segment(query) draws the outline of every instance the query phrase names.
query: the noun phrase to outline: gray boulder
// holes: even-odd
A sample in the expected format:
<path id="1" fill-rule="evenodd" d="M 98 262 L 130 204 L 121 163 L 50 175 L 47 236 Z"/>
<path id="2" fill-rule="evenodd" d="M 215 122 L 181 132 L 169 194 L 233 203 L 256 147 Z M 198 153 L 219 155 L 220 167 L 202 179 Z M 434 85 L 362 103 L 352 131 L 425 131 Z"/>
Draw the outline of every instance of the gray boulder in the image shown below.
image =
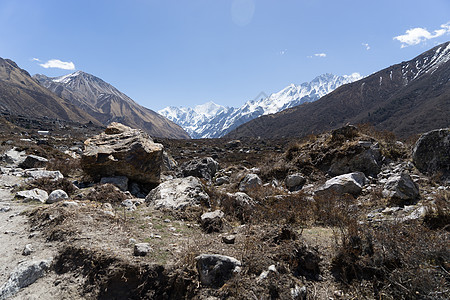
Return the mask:
<path id="1" fill-rule="evenodd" d="M 23 199 L 26 202 L 37 201 L 43 203 L 45 203 L 49 197 L 47 192 L 43 190 L 36 188 L 35 188 L 31 190 L 20 191 L 16 193 L 16 196 Z"/>
<path id="2" fill-rule="evenodd" d="M 55 190 L 51 192 L 46 201 L 47 204 L 51 204 L 57 202 L 68 199 L 69 198 L 67 194 L 64 190 L 62 190 L 58 189 L 60 190 Z"/>
<path id="3" fill-rule="evenodd" d="M 0 288 L 0 299 L 6 299 L 13 296 L 15 294 L 21 289 L 30 285 L 40 278 L 44 276 L 46 270 L 48 270 L 51 264 L 51 260 L 43 260 L 39 261 L 30 261 L 24 262 L 18 265 L 11 273 L 7 282 L 3 284 Z"/>
<path id="4" fill-rule="evenodd" d="M 104 184 L 109 183 L 114 185 L 118 187 L 121 191 L 125 191 L 128 190 L 128 178 L 125 176 L 115 176 L 113 177 L 102 177 L 100 181 L 100 183 Z"/>
<path id="5" fill-rule="evenodd" d="M 424 134 L 418 140 L 413 148 L 412 155 L 413 162 L 417 169 L 423 173 L 430 174 L 440 174 L 444 179 L 450 178 L 450 128 L 445 128 L 431 131 Z"/>
<path id="6" fill-rule="evenodd" d="M 20 167 L 24 169 L 39 168 L 45 167 L 47 165 L 48 161 L 48 159 L 39 156 L 33 155 L 28 155 L 25 159 L 19 166 Z"/>
<path id="7" fill-rule="evenodd" d="M 154 142 L 148 135 L 140 130 L 134 129 L 121 124 L 112 122 L 103 133 L 85 141 L 85 147 L 81 159 L 81 164 L 84 171 L 95 178 L 119 176 L 126 176 L 131 180 L 146 186 L 153 186 L 160 182 L 160 176 L 163 163 L 163 146 Z"/>
<path id="8" fill-rule="evenodd" d="M 201 254 L 195 258 L 197 262 L 197 269 L 199 273 L 200 280 L 203 285 L 211 287 L 218 288 L 222 287 L 225 283 L 227 281 L 232 278 L 233 275 L 241 271 L 241 262 L 235 258 L 227 256 L 219 255 Z"/>
<path id="9" fill-rule="evenodd" d="M 158 209 L 164 208 L 180 210 L 185 208 L 188 206 L 196 206 L 205 205 L 209 206 L 209 197 L 200 181 L 195 177 L 190 176 L 185 178 L 178 178 L 161 183 L 158 187 L 150 191 L 146 198 L 146 202 Z"/>
<path id="10" fill-rule="evenodd" d="M 356 197 L 360 194 L 364 185 L 367 180 L 363 172 L 355 172 L 346 174 L 337 176 L 326 181 L 325 184 L 315 191 L 315 194 L 319 196 L 332 194 L 341 195 L 346 194 L 350 194 Z"/>
<path id="11" fill-rule="evenodd" d="M 239 189 L 241 192 L 245 192 L 251 189 L 257 188 L 258 187 L 262 185 L 262 181 L 258 175 L 256 174 L 247 174 L 241 181 L 239 185 Z"/>
<path id="12" fill-rule="evenodd" d="M 201 215 L 201 225 L 202 227 L 207 233 L 218 232 L 222 229 L 224 213 L 220 210 L 215 210 L 217 211 L 209 212 L 205 213 Z"/>
<path id="13" fill-rule="evenodd" d="M 199 159 L 194 159 L 181 165 L 180 168 L 180 172 L 183 177 L 192 176 L 205 179 L 209 181 L 213 178 L 215 174 L 219 169 L 219 163 L 210 157 L 207 157 Z"/>
<path id="14" fill-rule="evenodd" d="M 5 152 L 2 156 L 2 160 L 8 164 L 15 166 L 17 166 L 23 162 L 26 158 L 26 156 L 25 151 L 18 151 L 17 152 L 16 147 Z"/>
<path id="15" fill-rule="evenodd" d="M 234 193 L 227 193 L 227 196 L 231 197 L 233 200 L 233 207 L 238 208 L 238 207 L 245 208 L 250 208 L 255 206 L 256 204 L 256 202 L 249 196 L 246 193 L 242 192 L 238 192 Z"/>
<path id="16" fill-rule="evenodd" d="M 43 178 L 47 178 L 53 181 L 56 181 L 64 178 L 63 174 L 59 171 L 51 171 L 40 169 L 36 170 L 27 170 L 23 172 L 24 177 L 28 177 L 33 180 L 41 179 Z"/>
<path id="17" fill-rule="evenodd" d="M 384 197 L 388 198 L 388 204 L 393 205 L 403 205 L 409 202 L 417 200 L 420 196 L 419 189 L 417 185 L 406 172 L 401 174 L 397 174 L 390 177 L 388 179 L 384 186 L 383 192 L 382 193 Z"/>
<path id="18" fill-rule="evenodd" d="M 301 175 L 302 174 L 297 173 L 296 174 L 292 174 L 287 176 L 285 180 L 286 187 L 291 191 L 299 190 L 306 182 L 306 178 Z"/>

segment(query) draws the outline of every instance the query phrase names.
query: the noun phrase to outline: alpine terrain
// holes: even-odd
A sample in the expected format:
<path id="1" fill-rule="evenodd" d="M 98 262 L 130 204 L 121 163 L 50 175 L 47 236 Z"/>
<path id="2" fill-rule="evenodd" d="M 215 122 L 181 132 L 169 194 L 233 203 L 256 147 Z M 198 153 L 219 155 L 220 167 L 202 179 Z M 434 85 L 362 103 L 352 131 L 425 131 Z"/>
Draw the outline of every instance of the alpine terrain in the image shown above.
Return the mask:
<path id="1" fill-rule="evenodd" d="M 51 78 L 38 74 L 33 77 L 44 87 L 83 110 L 102 124 L 107 125 L 112 122 L 120 122 L 134 128 L 142 129 L 152 136 L 172 138 L 189 138 L 188 134 L 179 126 L 153 111 L 139 105 L 126 95 L 111 85 L 99 78 L 90 74 L 80 71 L 60 77 Z"/>
<path id="2" fill-rule="evenodd" d="M 269 97 L 248 101 L 242 106 L 238 108 L 221 106 L 211 102 L 191 108 L 183 107 L 167 107 L 157 112 L 183 127 L 189 133 L 192 138 L 217 138 L 223 136 L 239 126 L 249 121 L 264 115 L 272 114 L 308 102 L 312 102 L 317 100 L 342 85 L 353 82 L 362 78 L 360 74 L 355 73 L 351 75 L 338 76 L 331 74 L 324 74 L 317 77 L 310 82 L 306 82 L 299 85 L 292 84 L 277 93 L 273 93 Z"/>
<path id="3" fill-rule="evenodd" d="M 400 137 L 404 137 L 438 128 L 449 127 L 450 123 L 449 115 L 450 111 L 450 42 L 446 42 L 423 53 L 411 60 L 399 63 L 377 72 L 359 81 L 348 84 L 337 89 L 314 103 L 308 103 L 271 115 L 262 117 L 245 124 L 229 134 L 229 138 L 254 137 L 260 136 L 265 138 L 303 136 L 313 133 L 317 133 L 342 126 L 346 124 L 370 123 L 379 129 L 392 131 Z"/>

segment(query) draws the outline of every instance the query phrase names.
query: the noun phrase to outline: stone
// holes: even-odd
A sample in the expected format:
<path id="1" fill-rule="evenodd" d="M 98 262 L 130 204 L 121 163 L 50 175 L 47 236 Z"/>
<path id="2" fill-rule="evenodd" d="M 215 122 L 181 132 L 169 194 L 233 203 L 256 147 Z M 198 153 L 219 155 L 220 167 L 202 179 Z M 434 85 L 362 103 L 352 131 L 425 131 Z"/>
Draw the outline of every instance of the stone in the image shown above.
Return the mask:
<path id="1" fill-rule="evenodd" d="M 192 176 L 205 179 L 209 181 L 213 178 L 215 174 L 219 169 L 219 163 L 210 157 L 203 157 L 205 158 L 194 159 L 181 165 L 180 172 L 183 177 Z"/>
<path id="2" fill-rule="evenodd" d="M 418 186 L 411 178 L 406 172 L 401 174 L 397 174 L 390 177 L 388 179 L 384 186 L 382 193 L 383 197 L 388 198 L 388 205 L 402 205 L 407 204 L 412 201 L 419 199 L 420 195 Z"/>
<path id="3" fill-rule="evenodd" d="M 367 180 L 363 172 L 355 172 L 346 174 L 334 177 L 326 181 L 325 184 L 315 191 L 315 194 L 319 196 L 332 194 L 341 195 L 346 194 L 350 194 L 356 197 L 360 194 L 364 185 Z"/>
<path id="4" fill-rule="evenodd" d="M 139 130 L 128 127 L 119 123 L 113 122 L 108 127 L 105 132 L 85 141 L 85 147 L 81 159 L 81 164 L 84 171 L 95 178 L 119 176 L 126 176 L 130 180 L 149 187 L 153 187 L 160 182 L 160 176 L 163 163 L 163 146 L 153 142 L 149 135 Z"/>
<path id="5" fill-rule="evenodd" d="M 234 200 L 233 207 L 238 208 L 238 207 L 245 208 L 250 208 L 255 206 L 256 204 L 256 202 L 249 196 L 246 193 L 242 192 L 238 192 L 234 193 L 228 193 L 226 194 Z"/>
<path id="6" fill-rule="evenodd" d="M 450 179 L 450 128 L 445 128 L 431 131 L 424 134 L 420 137 L 413 148 L 412 155 L 413 163 L 420 172 L 431 175 L 434 174 L 440 175 L 445 179 Z"/>
<path id="7" fill-rule="evenodd" d="M 19 290 L 28 286 L 35 282 L 38 279 L 44 276 L 45 273 L 49 268 L 51 264 L 51 260 L 41 260 L 39 261 L 27 261 L 20 264 L 12 271 L 8 279 L 0 288 L 0 299 L 6 299 L 11 297 L 19 291 Z"/>
<path id="8" fill-rule="evenodd" d="M 59 171 L 51 171 L 45 170 L 41 169 L 43 170 L 28 170 L 24 171 L 23 175 L 32 179 L 33 180 L 41 179 L 43 178 L 47 178 L 53 181 L 56 181 L 64 178 L 63 174 Z"/>
<path id="9" fill-rule="evenodd" d="M 33 252 L 33 248 L 32 248 L 31 244 L 27 244 L 24 248 L 22 252 L 22 255 L 27 256 L 31 254 Z"/>
<path id="10" fill-rule="evenodd" d="M 17 152 L 16 147 L 5 152 L 2 156 L 2 160 L 8 164 L 15 166 L 17 166 L 23 162 L 26 158 L 26 156 L 25 151 L 18 151 Z"/>
<path id="11" fill-rule="evenodd" d="M 296 174 L 292 174 L 287 176 L 285 180 L 286 187 L 291 191 L 299 190 L 306 182 L 306 178 L 301 175 L 302 174 L 297 173 Z"/>
<path id="12" fill-rule="evenodd" d="M 152 251 L 152 248 L 151 248 L 149 243 L 138 243 L 134 245 L 134 256 L 145 256 L 150 252 Z"/>
<path id="13" fill-rule="evenodd" d="M 128 178 L 125 176 L 115 176 L 113 177 L 102 177 L 100 181 L 100 183 L 104 184 L 109 183 L 114 185 L 118 187 L 121 191 L 125 191 L 128 190 Z"/>
<path id="14" fill-rule="evenodd" d="M 39 156 L 33 155 L 28 155 L 23 162 L 19 164 L 19 168 L 20 167 L 24 169 L 38 168 L 42 168 L 46 166 L 48 162 L 48 159 Z"/>
<path id="15" fill-rule="evenodd" d="M 163 164 L 164 170 L 168 171 L 172 171 L 176 169 L 178 167 L 178 163 L 176 161 L 170 154 L 165 151 L 163 151 Z"/>
<path id="16" fill-rule="evenodd" d="M 47 204 L 51 204 L 57 202 L 68 199 L 69 198 L 66 192 L 63 190 L 58 189 L 51 192 L 46 202 Z"/>
<path id="17" fill-rule="evenodd" d="M 201 225 L 202 227 L 207 233 L 218 232 L 222 229 L 224 213 L 220 210 L 215 210 L 217 211 L 209 212 L 205 213 L 201 215 Z"/>
<path id="18" fill-rule="evenodd" d="M 62 206 L 69 208 L 75 208 L 79 207 L 79 204 L 75 201 L 64 201 L 62 204 Z"/>
<path id="19" fill-rule="evenodd" d="M 127 199 L 123 201 L 122 201 L 121 205 L 125 207 L 128 210 L 133 211 L 137 209 L 135 204 L 131 199 Z"/>
<path id="20" fill-rule="evenodd" d="M 216 178 L 215 183 L 217 185 L 229 184 L 230 182 L 230 177 L 228 176 L 223 176 Z"/>
<path id="21" fill-rule="evenodd" d="M 25 202 L 36 201 L 43 203 L 47 202 L 48 197 L 48 193 L 46 191 L 36 188 L 35 188 L 31 190 L 20 191 L 16 193 L 16 196 L 23 199 Z"/>
<path id="22" fill-rule="evenodd" d="M 201 283 L 206 286 L 215 288 L 219 288 L 223 286 L 225 282 L 232 278 L 233 275 L 241 271 L 241 262 L 238 260 L 232 257 L 214 254 L 201 254 L 195 258 L 197 262 L 196 264 L 200 279 Z"/>
<path id="23" fill-rule="evenodd" d="M 210 203 L 209 204 L 210 199 L 199 179 L 191 176 L 183 178 L 178 178 L 164 182 L 150 192 L 145 199 L 147 203 L 157 209 L 163 208 L 180 210 L 184 209 L 188 206 L 196 206 L 205 205 L 209 207 Z"/>
<path id="24" fill-rule="evenodd" d="M 222 237 L 222 241 L 226 244 L 234 244 L 236 239 L 236 236 L 234 235 L 227 235 Z"/>
<path id="25" fill-rule="evenodd" d="M 241 181 L 239 185 L 239 189 L 241 192 L 245 192 L 251 189 L 257 188 L 258 187 L 262 185 L 262 181 L 257 174 L 247 174 Z"/>

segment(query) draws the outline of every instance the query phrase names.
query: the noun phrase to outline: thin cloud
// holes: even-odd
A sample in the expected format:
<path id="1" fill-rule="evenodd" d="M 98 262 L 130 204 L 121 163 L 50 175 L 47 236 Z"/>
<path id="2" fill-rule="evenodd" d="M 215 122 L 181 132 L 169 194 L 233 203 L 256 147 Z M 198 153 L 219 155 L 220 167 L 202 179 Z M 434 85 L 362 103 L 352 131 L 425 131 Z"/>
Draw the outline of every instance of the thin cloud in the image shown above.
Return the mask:
<path id="1" fill-rule="evenodd" d="M 41 60 L 37 58 L 32 58 L 31 61 L 34 61 L 41 62 Z"/>
<path id="2" fill-rule="evenodd" d="M 326 57 L 327 56 L 326 53 L 317 53 L 313 55 L 316 57 Z"/>
<path id="3" fill-rule="evenodd" d="M 39 64 L 39 65 L 45 68 L 57 68 L 67 70 L 75 70 L 75 66 L 73 62 L 64 62 L 60 60 L 56 59 L 52 59 L 46 62 L 47 63 Z"/>
<path id="4" fill-rule="evenodd" d="M 362 43 L 362 45 L 367 49 L 365 50 L 370 50 L 370 47 L 368 43 Z"/>
<path id="5" fill-rule="evenodd" d="M 287 49 L 285 49 L 279 52 L 280 55 L 284 55 L 287 51 Z"/>
<path id="6" fill-rule="evenodd" d="M 393 38 L 395 40 L 397 40 L 402 43 L 400 48 L 416 45 L 426 41 L 430 39 L 436 38 L 444 35 L 450 33 L 450 22 L 441 25 L 440 28 L 431 32 L 424 28 L 419 27 L 406 30 L 406 33 L 404 35 L 400 35 Z"/>

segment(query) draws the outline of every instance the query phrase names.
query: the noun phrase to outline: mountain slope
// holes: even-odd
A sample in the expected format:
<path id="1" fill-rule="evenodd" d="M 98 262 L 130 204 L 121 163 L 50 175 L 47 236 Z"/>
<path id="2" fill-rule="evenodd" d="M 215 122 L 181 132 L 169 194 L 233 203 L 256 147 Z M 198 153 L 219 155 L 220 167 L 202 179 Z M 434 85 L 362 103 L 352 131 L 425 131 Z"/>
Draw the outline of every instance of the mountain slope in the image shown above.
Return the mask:
<path id="1" fill-rule="evenodd" d="M 28 72 L 18 67 L 16 63 L 8 59 L 4 59 L 0 58 L 0 111 L 14 115 L 21 115 L 27 117 L 46 117 L 54 119 L 61 119 L 69 121 L 73 121 L 82 123 L 86 123 L 90 121 L 96 124 L 100 123 L 88 114 L 39 85 L 39 83 L 30 76 Z"/>
<path id="2" fill-rule="evenodd" d="M 413 134 L 450 126 L 450 42 L 446 42 L 424 53 L 409 61 L 400 63 L 377 72 L 359 81 L 341 87 L 317 101 L 285 110 L 274 115 L 264 116 L 248 123 L 238 128 L 226 137 L 232 138 L 253 137 L 259 136 L 264 138 L 302 136 L 312 133 L 316 133 L 342 126 L 346 124 L 370 123 L 379 129 L 392 131 L 400 137 L 406 137 Z"/>
<path id="3" fill-rule="evenodd" d="M 181 126 L 194 138 L 217 138 L 226 134 L 241 125 L 260 116 L 275 113 L 284 109 L 299 105 L 306 102 L 311 102 L 316 100 L 332 91 L 341 85 L 352 82 L 361 78 L 357 72 L 351 75 L 337 76 L 330 74 L 324 74 L 315 78 L 314 80 L 298 85 L 292 84 L 277 93 L 272 94 L 268 97 L 263 98 L 246 102 L 244 105 L 238 108 L 220 106 L 211 102 L 191 108 L 178 107 L 168 107 L 158 112 Z"/>
<path id="4" fill-rule="evenodd" d="M 141 106 L 111 85 L 107 83 L 99 78 L 84 72 L 79 71 L 63 76 L 54 78 L 50 78 L 43 75 L 35 75 L 34 77 L 40 84 L 83 110 L 103 124 L 106 125 L 112 122 L 120 122 L 126 125 L 144 130 L 152 136 L 172 138 L 189 138 L 189 135 L 179 126 L 153 111 Z"/>

